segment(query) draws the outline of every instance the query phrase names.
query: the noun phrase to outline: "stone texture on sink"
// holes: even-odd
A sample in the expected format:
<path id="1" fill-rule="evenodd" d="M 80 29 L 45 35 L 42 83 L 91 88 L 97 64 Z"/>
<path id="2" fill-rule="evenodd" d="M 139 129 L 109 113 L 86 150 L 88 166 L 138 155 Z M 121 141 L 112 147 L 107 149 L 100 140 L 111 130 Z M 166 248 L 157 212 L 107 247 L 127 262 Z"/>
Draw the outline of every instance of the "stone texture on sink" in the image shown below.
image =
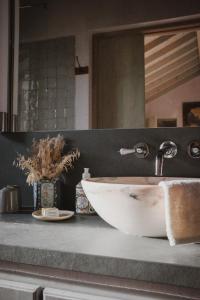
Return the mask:
<path id="1" fill-rule="evenodd" d="M 124 233 L 140 236 L 161 237 L 166 235 L 165 215 L 164 204 L 164 196 L 163 189 L 157 184 L 162 180 L 167 180 L 167 178 L 145 177 L 104 177 L 100 178 L 94 178 L 82 181 L 82 185 L 89 200 L 96 211 L 104 220 Z"/>

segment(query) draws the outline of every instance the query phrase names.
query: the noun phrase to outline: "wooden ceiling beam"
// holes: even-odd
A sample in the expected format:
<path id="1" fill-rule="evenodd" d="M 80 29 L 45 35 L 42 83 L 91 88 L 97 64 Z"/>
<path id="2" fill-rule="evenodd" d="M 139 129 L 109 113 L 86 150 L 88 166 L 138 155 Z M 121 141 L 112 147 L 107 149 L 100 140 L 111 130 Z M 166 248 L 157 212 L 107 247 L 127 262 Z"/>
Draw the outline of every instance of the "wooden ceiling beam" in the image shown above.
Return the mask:
<path id="1" fill-rule="evenodd" d="M 171 42 L 166 46 L 155 52 L 149 56 L 147 57 L 146 55 L 145 60 L 145 65 L 152 62 L 161 57 L 164 55 L 169 55 L 169 53 L 178 47 L 183 45 L 191 40 L 196 40 L 196 36 L 194 32 L 190 32 L 190 33 L 185 34 L 180 38 L 177 39 L 173 42 Z M 173 37 L 170 39 L 169 40 L 173 39 Z"/>
<path id="2" fill-rule="evenodd" d="M 169 92 L 173 89 L 185 83 L 195 77 L 200 75 L 200 70 L 198 65 L 191 69 L 186 71 L 179 75 L 175 77 L 177 78 L 172 78 L 168 81 L 156 88 L 150 91 L 146 91 L 145 95 L 146 103 L 148 103 Z"/>
<path id="3" fill-rule="evenodd" d="M 170 35 L 160 36 L 156 38 L 155 38 L 151 41 L 145 44 L 144 49 L 145 52 L 149 51 L 159 45 L 166 41 L 173 36 L 172 34 Z"/>
<path id="4" fill-rule="evenodd" d="M 185 63 L 163 76 L 147 84 L 145 84 L 145 91 L 149 92 L 150 91 L 160 86 L 166 82 L 172 79 L 172 78 L 175 80 L 179 78 L 179 74 L 180 75 L 185 72 L 196 66 L 199 68 L 199 61 L 198 57 L 195 57 L 193 60 Z"/>
<path id="5" fill-rule="evenodd" d="M 196 31 L 197 38 L 197 42 L 199 54 L 199 59 L 200 57 L 200 30 Z"/>
<path id="6" fill-rule="evenodd" d="M 196 48 L 198 47 L 197 42 L 197 40 L 195 36 L 194 38 L 193 38 L 182 44 L 181 44 L 175 48 L 173 49 L 169 52 L 167 52 L 161 56 L 158 56 L 156 59 L 156 60 L 149 61 L 145 66 L 146 69 L 150 67 L 156 63 L 160 63 L 162 60 L 166 59 L 170 56 L 177 52 L 182 50 L 183 48 L 190 47 L 190 48 L 192 47 L 196 47 Z"/>
<path id="7" fill-rule="evenodd" d="M 151 42 L 160 36 L 161 35 L 144 35 L 144 45 L 145 45 Z"/>
<path id="8" fill-rule="evenodd" d="M 168 65 L 177 60 L 177 58 L 182 58 L 190 54 L 193 55 L 191 54 L 195 55 L 198 50 L 197 44 L 195 40 L 193 43 L 189 44 L 182 48 L 172 53 L 171 55 L 167 56 L 160 60 L 155 62 L 155 63 L 148 67 L 145 66 L 145 76 L 147 76 L 150 74 L 152 74 L 163 68 L 167 65 Z"/>
<path id="9" fill-rule="evenodd" d="M 145 57 L 146 58 L 152 55 L 166 47 L 182 38 L 186 36 L 188 36 L 189 33 L 182 32 L 176 35 L 171 36 L 169 39 L 167 39 L 161 43 L 160 43 L 156 46 L 150 49 L 144 53 Z M 191 35 L 193 34 L 192 32 Z"/>
<path id="10" fill-rule="evenodd" d="M 188 54 L 184 56 L 179 58 L 173 62 L 167 65 L 165 65 L 160 69 L 156 72 L 150 74 L 145 76 L 145 86 L 148 84 L 157 80 L 159 80 L 164 76 L 168 74 L 171 74 L 179 68 L 181 68 L 190 63 L 192 64 L 194 60 L 198 65 L 199 59 L 198 51 L 197 48 L 195 52 L 185 53 Z"/>

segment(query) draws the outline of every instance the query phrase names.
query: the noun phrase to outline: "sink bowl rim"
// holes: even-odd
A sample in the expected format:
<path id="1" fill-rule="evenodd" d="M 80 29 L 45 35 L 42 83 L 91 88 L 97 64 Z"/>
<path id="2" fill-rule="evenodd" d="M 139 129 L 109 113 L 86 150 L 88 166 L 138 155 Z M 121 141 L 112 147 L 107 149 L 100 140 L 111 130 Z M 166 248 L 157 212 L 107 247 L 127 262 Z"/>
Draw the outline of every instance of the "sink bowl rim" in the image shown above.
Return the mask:
<path id="1" fill-rule="evenodd" d="M 111 185 L 109 184 L 118 185 L 126 185 L 143 186 L 141 187 L 150 186 L 158 186 L 159 182 L 162 181 L 170 181 L 183 179 L 187 179 L 188 178 L 180 177 L 168 177 L 162 176 L 164 177 L 150 176 L 124 176 L 126 177 L 121 176 L 117 177 L 111 177 L 95 177 L 82 180 L 85 181 L 96 184 L 106 184 Z"/>

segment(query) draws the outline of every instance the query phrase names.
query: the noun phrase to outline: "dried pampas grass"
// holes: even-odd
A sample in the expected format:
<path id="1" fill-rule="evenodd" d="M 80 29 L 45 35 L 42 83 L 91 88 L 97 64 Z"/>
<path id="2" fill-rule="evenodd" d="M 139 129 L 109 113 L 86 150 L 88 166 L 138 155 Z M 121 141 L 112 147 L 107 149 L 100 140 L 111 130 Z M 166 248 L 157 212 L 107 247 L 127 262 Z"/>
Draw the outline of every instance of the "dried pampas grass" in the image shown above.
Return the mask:
<path id="1" fill-rule="evenodd" d="M 62 155 L 62 153 L 65 143 L 63 136 L 59 135 L 56 137 L 50 138 L 48 137 L 43 139 L 37 140 L 39 141 L 34 140 L 32 146 L 32 155 L 26 159 L 23 155 L 19 154 L 14 164 L 18 167 L 24 171 L 27 176 L 27 183 L 32 184 L 41 180 L 42 179 L 47 179 L 51 180 L 57 178 L 61 175 L 64 169 L 67 173 L 69 169 L 73 167 L 73 162 L 80 157 L 80 153 L 77 149 L 71 152 L 66 155 Z"/>

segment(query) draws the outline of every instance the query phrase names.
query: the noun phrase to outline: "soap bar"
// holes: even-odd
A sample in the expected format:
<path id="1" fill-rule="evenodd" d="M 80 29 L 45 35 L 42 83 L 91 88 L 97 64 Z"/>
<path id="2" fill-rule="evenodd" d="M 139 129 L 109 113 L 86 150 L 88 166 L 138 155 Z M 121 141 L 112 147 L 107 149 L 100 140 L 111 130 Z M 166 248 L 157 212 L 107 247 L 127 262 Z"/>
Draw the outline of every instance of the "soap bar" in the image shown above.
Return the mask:
<path id="1" fill-rule="evenodd" d="M 56 208 L 42 208 L 42 216 L 47 217 L 59 217 L 59 210 Z"/>

